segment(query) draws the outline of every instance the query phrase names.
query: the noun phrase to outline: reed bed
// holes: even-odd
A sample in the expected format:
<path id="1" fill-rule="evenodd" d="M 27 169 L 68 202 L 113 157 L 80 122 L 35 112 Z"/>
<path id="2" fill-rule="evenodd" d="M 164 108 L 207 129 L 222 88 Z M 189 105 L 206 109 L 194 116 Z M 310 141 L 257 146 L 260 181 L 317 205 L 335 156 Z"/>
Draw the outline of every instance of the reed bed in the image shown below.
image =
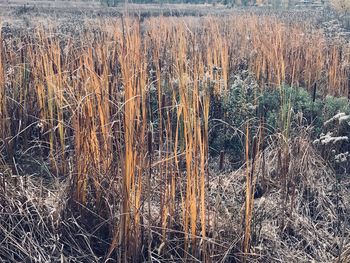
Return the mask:
<path id="1" fill-rule="evenodd" d="M 263 90 L 264 85 L 279 87 L 283 84 L 303 86 L 311 90 L 316 83 L 320 94 L 349 95 L 349 45 L 340 40 L 331 42 L 318 30 L 300 25 L 285 24 L 274 18 L 250 15 L 242 15 L 237 17 L 211 18 L 151 18 L 141 21 L 136 18 L 101 19 L 94 24 L 87 23 L 84 31 L 63 34 L 57 25 L 40 25 L 31 34 L 23 31 L 14 36 L 0 36 L 0 135 L 2 139 L 1 149 L 5 162 L 16 168 L 17 162 L 34 159 L 41 177 L 49 174 L 69 181 L 68 206 L 72 208 L 71 213 L 88 217 L 92 214 L 102 221 L 106 230 L 103 234 L 104 243 L 95 248 L 105 260 L 115 259 L 119 262 L 136 262 L 158 258 L 171 258 L 171 254 L 188 261 L 202 260 L 208 262 L 217 260 L 215 253 L 225 253 L 228 247 L 218 245 L 213 237 L 216 230 L 212 223 L 213 217 L 208 200 L 209 183 L 208 162 L 208 129 L 210 99 L 224 93 L 231 83 L 232 75 L 239 70 L 247 69 L 254 73 Z M 247 166 L 247 193 L 245 230 L 243 248 L 244 256 L 249 253 L 255 179 L 254 167 Z M 258 143 L 250 150 L 248 126 L 246 151 L 248 164 L 250 151 L 257 155 L 259 151 Z"/>

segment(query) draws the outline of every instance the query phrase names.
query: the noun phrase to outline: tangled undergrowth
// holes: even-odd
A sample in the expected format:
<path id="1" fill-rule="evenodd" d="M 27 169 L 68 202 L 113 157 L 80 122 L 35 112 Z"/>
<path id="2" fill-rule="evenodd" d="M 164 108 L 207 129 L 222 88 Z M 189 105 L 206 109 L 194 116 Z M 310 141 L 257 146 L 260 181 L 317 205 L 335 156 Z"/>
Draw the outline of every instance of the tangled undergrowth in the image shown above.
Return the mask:
<path id="1" fill-rule="evenodd" d="M 273 16 L 243 13 L 237 16 L 217 17 L 123 17 L 84 20 L 84 23 L 42 23 L 35 21 L 27 27 L 4 25 L 0 37 L 0 151 L 5 163 L 0 167 L 2 187 L 0 210 L 0 258 L 10 262 L 142 262 L 146 261 L 169 262 L 204 262 L 345 261 L 349 253 L 347 211 L 348 196 L 347 165 L 334 169 L 336 160 L 347 160 L 348 144 L 343 147 L 335 144 L 330 155 L 335 160 L 332 164 L 321 149 L 323 160 L 314 149 L 312 133 L 303 129 L 310 125 L 319 131 L 324 129 L 323 118 L 332 118 L 314 106 L 322 105 L 326 95 L 349 96 L 349 46 L 344 38 L 332 40 L 312 24 L 288 22 Z M 236 154 L 228 170 L 236 172 L 223 172 L 224 145 Z M 333 124 L 327 128 L 335 136 L 347 137 L 347 122 L 342 126 Z M 329 104 L 345 118 L 350 111 L 338 108 L 342 101 L 332 99 Z M 213 148 L 220 155 L 219 170 L 212 164 L 210 153 Z M 240 135 L 232 136 L 230 126 Z M 339 171 L 345 171 L 341 178 L 337 176 Z M 242 78 L 234 76 L 244 71 Z"/>
<path id="2" fill-rule="evenodd" d="M 350 183 L 349 179 L 343 181 L 341 185 L 337 182 L 333 169 L 323 160 L 305 135 L 288 141 L 288 144 L 283 146 L 284 142 L 278 139 L 264 150 L 258 158 L 256 166 L 256 188 L 254 193 L 253 230 L 250 258 L 250 262 L 348 262 L 349 254 L 349 219 Z M 229 259 L 237 258 L 237 244 L 241 243 L 239 237 L 243 238 L 242 230 L 245 189 L 245 167 L 237 171 L 212 175 L 210 196 L 211 206 L 215 208 L 213 212 L 213 227 L 216 238 L 231 240 L 231 251 L 225 254 L 224 258 Z"/>
<path id="3" fill-rule="evenodd" d="M 255 185 L 252 234 L 247 262 L 348 262 L 350 254 L 350 227 L 349 223 L 350 179 L 343 180 L 341 186 L 337 181 L 334 171 L 319 155 L 305 134 L 294 139 L 290 139 L 287 144 L 280 138 L 275 138 L 259 155 L 256 160 L 253 179 Z M 0 194 L 0 257 L 7 262 L 114 262 L 107 252 L 111 241 L 111 226 L 116 215 L 106 217 L 94 216 L 93 207 L 78 207 L 66 201 L 69 194 L 69 184 L 53 180 L 48 186 L 34 177 L 18 177 L 1 174 L 2 190 Z M 242 259 L 242 247 L 244 216 L 245 176 L 246 170 L 245 166 L 233 172 L 218 171 L 217 163 L 211 165 L 210 170 L 208 201 L 208 246 L 215 252 L 210 260 L 214 262 L 236 262 Z M 183 258 L 180 243 L 184 242 L 182 231 L 174 224 L 172 229 L 166 229 L 172 234 L 165 244 L 161 239 L 162 229 L 158 228 L 159 223 L 152 220 L 151 225 L 153 239 L 151 251 L 152 259 L 157 262 L 180 262 Z M 158 200 L 152 200 L 152 206 L 157 204 Z M 140 262 L 147 260 L 140 256 Z M 81 210 L 77 214 L 73 208 Z M 225 166 L 230 166 L 226 161 Z"/>

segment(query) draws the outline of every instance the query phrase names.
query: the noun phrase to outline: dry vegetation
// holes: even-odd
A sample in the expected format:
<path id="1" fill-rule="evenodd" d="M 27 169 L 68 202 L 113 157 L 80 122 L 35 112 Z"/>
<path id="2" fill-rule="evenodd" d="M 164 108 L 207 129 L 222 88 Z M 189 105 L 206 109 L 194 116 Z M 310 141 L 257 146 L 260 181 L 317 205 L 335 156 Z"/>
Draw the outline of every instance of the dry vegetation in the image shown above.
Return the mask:
<path id="1" fill-rule="evenodd" d="M 218 174 L 218 168 L 208 153 L 209 114 L 211 98 L 222 96 L 232 83 L 234 73 L 247 69 L 253 73 L 262 90 L 266 86 L 279 88 L 283 84 L 305 87 L 311 91 L 317 90 L 321 95 L 349 96 L 349 76 L 350 46 L 344 38 L 329 39 L 311 24 L 284 22 L 272 16 L 240 14 L 235 16 L 195 18 L 154 17 L 141 20 L 128 17 L 92 19 L 76 30 L 56 24 L 38 25 L 34 29 L 3 32 L 0 38 L 0 134 L 2 155 L 0 209 L 0 257 L 9 262 L 140 262 L 145 261 L 168 262 L 196 261 L 213 262 L 348 262 L 350 255 L 348 214 L 349 182 L 339 185 L 332 169 L 309 143 L 308 134 L 302 128 L 297 139 L 288 136 L 288 116 L 282 117 L 286 129 L 272 138 L 265 138 L 263 119 L 257 132 L 253 134 L 248 123 L 244 129 L 246 165 L 237 171 Z M 257 200 L 257 187 L 265 193 Z"/>

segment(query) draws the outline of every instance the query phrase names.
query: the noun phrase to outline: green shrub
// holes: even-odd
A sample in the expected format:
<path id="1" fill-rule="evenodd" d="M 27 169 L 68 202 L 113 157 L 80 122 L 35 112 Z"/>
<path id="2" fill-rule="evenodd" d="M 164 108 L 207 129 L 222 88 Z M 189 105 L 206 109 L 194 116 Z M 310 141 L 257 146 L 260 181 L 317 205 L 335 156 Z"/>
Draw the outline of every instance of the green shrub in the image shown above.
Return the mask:
<path id="1" fill-rule="evenodd" d="M 256 130 L 258 125 L 257 113 L 258 105 L 257 95 L 258 97 L 258 85 L 254 80 L 246 71 L 241 74 L 234 77 L 233 83 L 227 91 L 223 91 L 222 94 L 212 95 L 210 115 L 210 132 L 209 137 L 210 153 L 215 156 L 222 150 L 223 150 L 231 155 L 232 162 L 239 166 L 242 162 L 242 154 L 244 151 L 245 124 L 249 120 L 252 132 L 253 135 Z"/>
<path id="2" fill-rule="evenodd" d="M 265 127 L 267 132 L 264 134 L 269 135 L 289 129 L 287 134 L 292 137 L 298 135 L 298 127 L 312 127 L 310 135 L 315 139 L 324 131 L 324 122 L 332 117 L 339 112 L 350 113 L 350 107 L 347 98 L 338 98 L 330 96 L 323 98 L 317 95 L 314 99 L 309 92 L 303 88 L 299 88 L 285 86 L 280 89 L 273 88 L 267 88 L 261 92 L 253 77 L 244 72 L 243 74 L 235 77 L 232 84 L 229 89 L 218 96 L 213 96 L 210 117 L 210 131 L 209 138 L 210 152 L 213 156 L 223 150 L 232 156 L 232 160 L 238 164 L 243 163 L 244 148 L 245 124 L 249 119 L 250 131 L 252 135 L 256 134 L 259 125 L 260 117 L 264 116 Z M 346 135 L 350 136 L 350 131 Z"/>
<path id="3" fill-rule="evenodd" d="M 321 113 L 323 106 L 322 99 L 318 98 L 313 99 L 309 92 L 302 88 L 297 88 L 285 86 L 286 87 L 282 87 L 282 92 L 278 89 L 268 89 L 263 92 L 260 98 L 260 106 L 263 110 L 266 123 L 272 132 L 281 131 L 286 127 L 284 126 L 281 119 L 282 115 L 281 109 L 287 114 L 291 113 L 291 121 L 290 128 L 292 132 L 296 125 L 314 125 L 314 134 L 318 134 L 321 130 L 323 122 L 323 118 Z M 285 101 L 281 101 L 283 97 Z M 281 92 L 283 96 L 282 98 Z"/>
<path id="4" fill-rule="evenodd" d="M 350 112 L 350 108 L 349 104 L 348 99 L 344 97 L 339 97 L 341 98 L 330 96 L 325 97 L 324 112 L 325 120 L 329 119 L 335 115 L 340 112 L 344 112 L 345 114 L 349 114 Z"/>

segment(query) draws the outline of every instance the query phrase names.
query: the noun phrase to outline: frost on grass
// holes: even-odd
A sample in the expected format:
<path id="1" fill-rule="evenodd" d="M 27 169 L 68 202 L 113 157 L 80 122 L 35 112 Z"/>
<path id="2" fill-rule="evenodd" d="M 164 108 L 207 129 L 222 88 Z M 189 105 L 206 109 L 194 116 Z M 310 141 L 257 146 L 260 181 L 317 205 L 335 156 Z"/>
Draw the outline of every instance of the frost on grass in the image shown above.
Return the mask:
<path id="1" fill-rule="evenodd" d="M 346 115 L 344 112 L 340 112 L 342 113 L 339 113 L 333 116 L 333 117 L 328 120 L 324 122 L 324 126 L 330 125 L 331 124 L 335 121 L 338 120 L 339 124 L 344 123 L 342 122 L 349 121 L 350 119 L 350 115 Z"/>
<path id="2" fill-rule="evenodd" d="M 331 132 L 327 132 L 327 134 L 321 134 L 319 139 L 314 140 L 314 142 L 312 143 L 317 144 L 326 145 L 331 144 L 329 143 L 335 144 L 339 142 L 346 142 L 350 139 L 346 136 L 337 136 L 333 137 L 332 135 L 334 134 Z"/>
<path id="3" fill-rule="evenodd" d="M 345 153 L 340 153 L 336 155 L 335 154 L 335 159 L 336 163 L 343 163 L 347 161 L 349 157 L 350 160 L 350 156 L 349 152 L 343 152 Z"/>

